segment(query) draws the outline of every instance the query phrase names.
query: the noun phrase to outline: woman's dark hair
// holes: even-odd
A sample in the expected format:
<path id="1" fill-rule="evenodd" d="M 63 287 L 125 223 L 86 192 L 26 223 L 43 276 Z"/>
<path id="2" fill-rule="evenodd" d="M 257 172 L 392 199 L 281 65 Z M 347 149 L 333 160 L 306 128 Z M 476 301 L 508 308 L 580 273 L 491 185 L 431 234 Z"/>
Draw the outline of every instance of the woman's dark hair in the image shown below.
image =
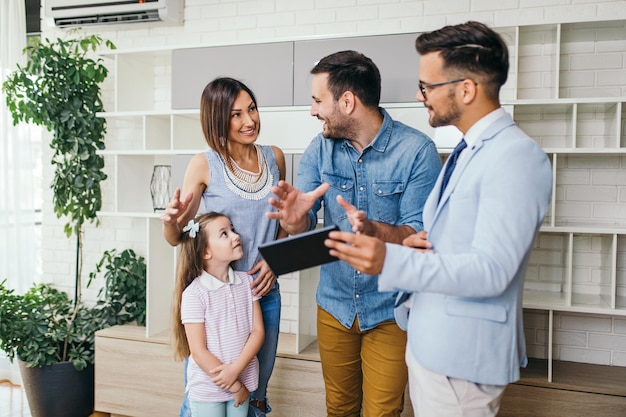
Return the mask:
<path id="1" fill-rule="evenodd" d="M 482 83 L 489 98 L 497 100 L 500 88 L 507 81 L 509 66 L 509 58 L 507 45 L 500 35 L 482 23 L 470 21 L 462 24 L 451 26 L 446 26 L 441 29 L 419 35 L 416 41 L 416 49 L 419 54 L 423 55 L 434 52 L 439 52 L 444 61 L 444 69 L 454 72 L 457 76 L 472 78 L 472 75 L 481 80 L 473 80 Z"/>
<path id="2" fill-rule="evenodd" d="M 229 160 L 228 148 L 220 142 L 228 139 L 231 116 L 231 110 L 234 103 L 241 91 L 246 91 L 250 96 L 255 106 L 257 106 L 257 102 L 254 94 L 245 84 L 238 80 L 226 77 L 221 77 L 213 80 L 203 90 L 200 103 L 200 119 L 205 139 L 210 148 L 222 155 L 225 160 Z"/>
<path id="3" fill-rule="evenodd" d="M 344 92 L 351 91 L 367 107 L 372 107 L 377 108 L 380 102 L 381 86 L 381 78 L 379 70 L 372 60 L 359 52 L 347 50 L 334 53 L 323 58 L 312 68 L 311 74 L 328 73 L 328 87 L 335 101 L 339 99 Z"/>

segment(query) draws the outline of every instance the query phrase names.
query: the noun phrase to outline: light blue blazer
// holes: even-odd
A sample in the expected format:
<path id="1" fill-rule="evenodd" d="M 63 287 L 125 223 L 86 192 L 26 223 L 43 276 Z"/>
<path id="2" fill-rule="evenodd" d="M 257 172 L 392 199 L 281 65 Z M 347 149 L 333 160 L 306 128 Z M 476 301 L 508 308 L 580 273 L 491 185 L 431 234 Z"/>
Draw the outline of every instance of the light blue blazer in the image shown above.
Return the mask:
<path id="1" fill-rule="evenodd" d="M 424 226 L 435 253 L 426 254 L 395 244 L 386 244 L 386 255 L 382 273 L 379 278 L 379 291 L 405 291 L 413 293 L 410 313 L 404 304 L 396 308 L 396 320 L 408 333 L 408 347 L 421 365 L 437 373 L 482 384 L 504 385 L 519 379 L 520 367 L 527 364 L 522 318 L 523 281 L 528 260 L 536 234 L 549 205 L 552 186 L 552 171 L 550 163 L 542 149 L 517 126 L 506 112 L 489 126 L 473 148 L 465 150 L 438 205 L 437 199 L 441 186 L 441 173 L 425 205 L 423 214 Z"/>

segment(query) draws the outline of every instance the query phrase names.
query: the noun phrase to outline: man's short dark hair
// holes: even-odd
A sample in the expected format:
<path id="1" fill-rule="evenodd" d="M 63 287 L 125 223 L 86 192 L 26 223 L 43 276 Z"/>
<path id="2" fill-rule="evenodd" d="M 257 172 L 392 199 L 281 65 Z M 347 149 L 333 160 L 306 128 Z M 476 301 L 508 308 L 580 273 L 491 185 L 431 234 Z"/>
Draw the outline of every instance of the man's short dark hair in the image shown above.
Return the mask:
<path id="1" fill-rule="evenodd" d="M 328 73 L 328 87 L 333 96 L 334 100 L 338 100 L 344 92 L 351 91 L 367 107 L 378 107 L 380 101 L 381 87 L 381 78 L 379 70 L 372 60 L 359 52 L 347 50 L 334 53 L 323 58 L 312 68 L 311 74 Z"/>
<path id="2" fill-rule="evenodd" d="M 444 61 L 444 69 L 457 72 L 459 76 L 464 76 L 471 78 L 473 74 L 480 77 L 482 83 L 486 83 L 485 90 L 490 98 L 497 99 L 500 88 L 507 80 L 509 67 L 509 58 L 507 45 L 499 34 L 482 23 L 470 21 L 469 22 L 452 26 L 446 26 L 440 29 L 419 35 L 416 41 L 416 49 L 419 54 L 423 55 L 434 52 L 439 52 Z"/>

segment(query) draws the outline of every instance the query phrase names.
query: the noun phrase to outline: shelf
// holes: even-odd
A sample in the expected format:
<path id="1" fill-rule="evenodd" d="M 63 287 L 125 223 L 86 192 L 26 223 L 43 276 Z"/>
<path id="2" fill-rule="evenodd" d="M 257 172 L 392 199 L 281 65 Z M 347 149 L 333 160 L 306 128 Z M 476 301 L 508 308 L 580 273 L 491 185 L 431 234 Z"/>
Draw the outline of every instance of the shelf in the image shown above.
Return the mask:
<path id="1" fill-rule="evenodd" d="M 560 42 L 558 52 L 559 97 L 568 98 L 601 97 L 615 97 L 623 95 L 623 77 L 624 73 L 623 48 L 623 43 L 626 38 L 626 27 L 624 19 L 614 21 L 567 23 L 557 25 L 560 32 Z"/>
<path id="2" fill-rule="evenodd" d="M 100 211 L 96 214 L 100 217 L 106 217 L 129 218 L 134 218 L 143 219 L 148 218 L 159 219 L 163 213 L 159 212 L 132 212 L 110 211 Z"/>
<path id="3" fill-rule="evenodd" d="M 554 304 L 547 304 L 551 301 L 545 302 L 539 298 L 539 302 L 535 303 L 533 300 L 528 301 L 524 300 L 524 309 L 547 311 L 576 313 L 598 315 L 608 315 L 622 317 L 626 316 L 626 310 L 622 309 L 611 309 L 607 307 L 599 307 L 579 305 L 574 306 L 570 306 Z M 526 297 L 527 291 L 524 292 L 524 297 Z M 546 297 L 547 301 L 552 297 Z"/>
<path id="4" fill-rule="evenodd" d="M 513 116 L 520 128 L 536 141 L 548 152 L 605 152 L 626 151 L 623 147 L 625 142 L 619 136 L 624 98 L 614 99 L 607 98 L 602 101 L 563 99 L 553 100 L 549 102 L 521 102 L 511 104 Z"/>
<path id="5" fill-rule="evenodd" d="M 576 233 L 607 234 L 626 234 L 626 224 L 607 224 L 595 222 L 583 223 L 585 222 L 569 222 L 554 226 L 545 224 L 541 226 L 540 232 L 551 233 Z"/>
<path id="6" fill-rule="evenodd" d="M 553 373 L 554 377 L 552 382 L 547 382 L 547 360 L 537 359 L 530 359 L 527 367 L 521 369 L 521 378 L 516 384 L 568 390 L 574 391 L 596 393 L 609 395 L 626 396 L 626 386 L 624 382 L 626 378 L 626 368 L 622 367 L 578 363 L 563 361 L 553 361 Z"/>
<path id="7" fill-rule="evenodd" d="M 567 305 L 567 297 L 563 292 L 542 290 L 525 289 L 523 296 L 523 304 L 524 308 L 537 309 L 541 310 L 550 309 L 557 310 L 561 308 L 565 308 Z"/>
<path id="8" fill-rule="evenodd" d="M 185 154 L 190 154 L 194 155 L 204 151 L 203 149 L 182 149 L 178 150 L 135 150 L 137 151 L 129 150 L 104 150 L 96 152 L 101 155 L 124 156 L 171 156 Z"/>
<path id="9" fill-rule="evenodd" d="M 171 57 L 172 53 L 170 49 L 156 50 L 149 51 L 119 52 L 106 54 L 114 59 L 114 69 L 113 74 L 115 82 L 115 93 L 112 105 L 105 104 L 105 108 L 113 109 L 114 112 L 148 111 L 170 108 L 171 88 Z"/>
<path id="10" fill-rule="evenodd" d="M 626 283 L 621 270 L 622 264 L 617 261 L 624 250 L 622 241 L 615 232 L 607 233 L 595 233 L 591 231 L 580 233 L 571 231 L 563 232 L 542 230 L 536 240 L 529 262 L 525 283 L 524 306 L 528 308 L 589 313 L 596 314 L 626 315 L 626 311 L 622 296 Z M 616 297 L 619 291 L 621 297 Z"/>
<path id="11" fill-rule="evenodd" d="M 611 155 L 613 154 L 622 155 L 626 154 L 626 147 L 607 147 L 605 148 L 544 148 L 544 152 L 547 154 L 557 154 L 566 155 L 570 154 L 575 155 Z"/>

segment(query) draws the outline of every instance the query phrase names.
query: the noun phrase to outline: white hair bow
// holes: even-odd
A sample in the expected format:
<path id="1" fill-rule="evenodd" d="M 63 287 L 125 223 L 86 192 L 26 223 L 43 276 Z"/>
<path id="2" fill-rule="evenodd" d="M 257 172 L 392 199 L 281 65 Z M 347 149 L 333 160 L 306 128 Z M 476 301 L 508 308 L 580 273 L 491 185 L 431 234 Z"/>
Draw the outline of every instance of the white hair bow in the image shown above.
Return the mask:
<path id="1" fill-rule="evenodd" d="M 183 233 L 189 231 L 189 234 L 191 238 L 195 238 L 200 226 L 198 222 L 194 222 L 193 218 L 188 223 L 183 229 Z"/>

